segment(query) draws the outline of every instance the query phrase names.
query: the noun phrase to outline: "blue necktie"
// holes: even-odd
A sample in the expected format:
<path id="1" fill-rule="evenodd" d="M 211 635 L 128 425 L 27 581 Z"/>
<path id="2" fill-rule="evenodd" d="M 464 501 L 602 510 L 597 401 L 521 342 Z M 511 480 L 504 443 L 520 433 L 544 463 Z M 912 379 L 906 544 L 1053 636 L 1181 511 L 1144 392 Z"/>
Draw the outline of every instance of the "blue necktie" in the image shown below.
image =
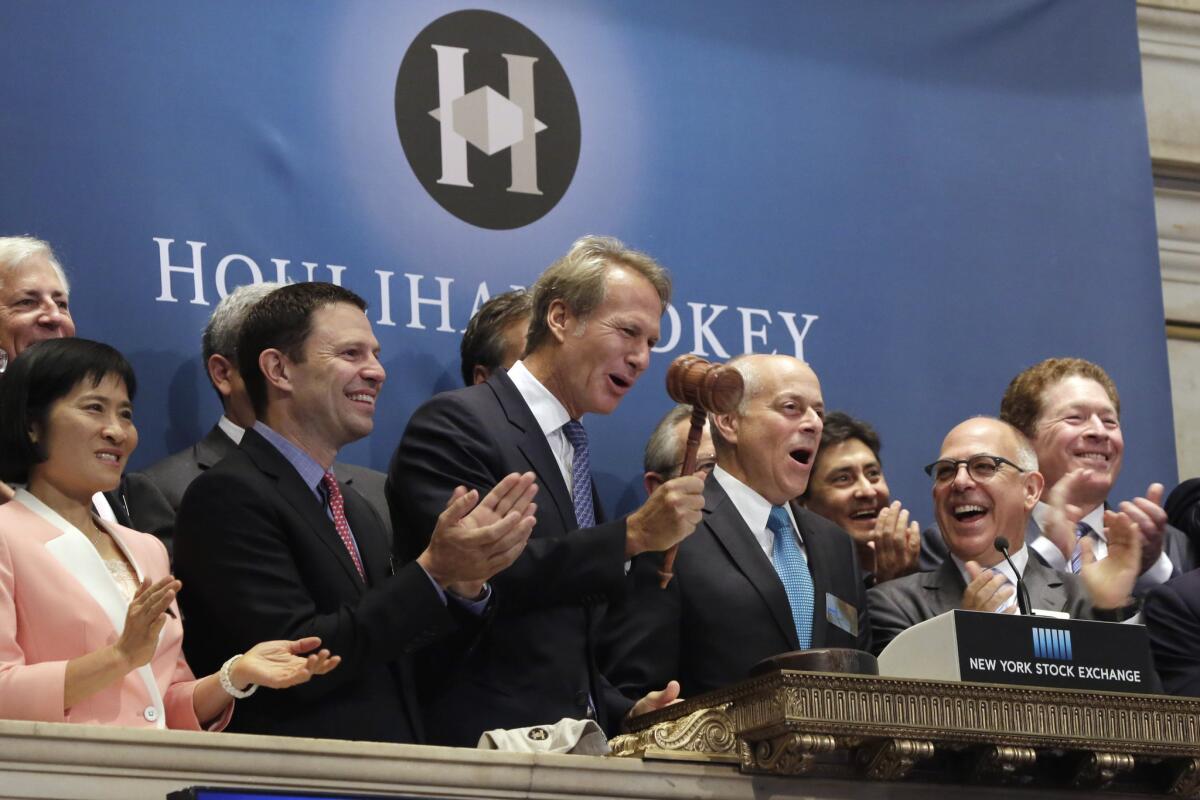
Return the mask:
<path id="1" fill-rule="evenodd" d="M 1092 528 L 1084 522 L 1079 522 L 1075 530 L 1076 542 L 1070 563 L 1070 571 L 1076 575 L 1080 572 L 1082 565 L 1082 551 L 1081 542 L 1084 537 L 1091 536 L 1095 539 L 1094 532 Z"/>
<path id="2" fill-rule="evenodd" d="M 590 472 L 590 462 L 587 432 L 578 420 L 570 420 L 562 426 L 562 431 L 573 448 L 574 454 L 572 468 L 572 493 L 576 524 L 581 528 L 595 527 L 595 520 L 592 495 L 592 484 Z"/>
<path id="3" fill-rule="evenodd" d="M 994 613 L 1003 613 L 1009 608 L 1017 603 L 1017 596 L 1015 592 L 1001 606 L 996 609 Z M 988 568 L 990 572 L 1001 576 L 1005 579 L 1006 585 L 1014 585 L 1012 580 L 1008 575 L 999 569 L 995 568 Z"/>
<path id="4" fill-rule="evenodd" d="M 812 643 L 812 621 L 814 605 L 814 587 L 805 555 L 794 532 L 786 508 L 776 505 L 771 511 L 767 527 L 774 533 L 773 554 L 774 566 L 785 588 L 797 634 L 800 649 L 809 649 Z"/>

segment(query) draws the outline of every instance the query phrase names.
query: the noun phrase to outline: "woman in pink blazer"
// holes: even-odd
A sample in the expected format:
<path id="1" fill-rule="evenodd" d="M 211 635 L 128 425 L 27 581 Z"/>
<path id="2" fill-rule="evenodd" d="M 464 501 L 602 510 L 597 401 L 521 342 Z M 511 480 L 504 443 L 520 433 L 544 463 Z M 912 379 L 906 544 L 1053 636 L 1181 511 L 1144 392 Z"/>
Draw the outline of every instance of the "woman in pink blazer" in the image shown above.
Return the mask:
<path id="1" fill-rule="evenodd" d="M 245 697 L 258 686 L 283 689 L 335 668 L 339 659 L 324 650 L 304 656 L 319 647 L 319 639 L 265 642 L 228 661 L 218 674 L 195 680 L 182 655 L 182 629 L 175 597 L 182 584 L 170 575 L 167 551 L 156 538 L 101 520 L 92 509 L 92 495 L 115 488 L 138 439 L 130 405 L 136 386 L 130 365 L 115 349 L 99 343 L 74 338 L 44 341 L 27 348 L 0 379 L 0 479 L 23 485 L 0 510 L 0 718 L 148 727 L 221 730 L 228 721 L 235 697 Z"/>

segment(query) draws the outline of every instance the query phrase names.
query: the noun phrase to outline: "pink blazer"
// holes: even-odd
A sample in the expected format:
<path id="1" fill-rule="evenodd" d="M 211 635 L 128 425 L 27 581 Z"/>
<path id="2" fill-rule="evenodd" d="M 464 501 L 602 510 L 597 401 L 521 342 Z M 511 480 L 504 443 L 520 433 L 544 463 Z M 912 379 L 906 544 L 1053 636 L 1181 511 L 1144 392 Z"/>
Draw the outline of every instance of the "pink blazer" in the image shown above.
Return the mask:
<path id="1" fill-rule="evenodd" d="M 177 605 L 171 606 L 176 616 L 166 622 L 152 661 L 63 713 L 66 664 L 69 660 L 115 643 L 123 626 L 127 603 L 97 552 L 85 535 L 23 489 L 18 491 L 15 499 L 0 507 L 0 718 L 199 730 L 201 726 L 193 710 L 192 696 L 196 681 L 182 654 L 182 628 Z M 169 574 L 168 552 L 155 537 L 112 524 L 105 525 L 141 577 L 157 580 Z M 219 730 L 227 724 L 232 707 L 208 729 Z"/>

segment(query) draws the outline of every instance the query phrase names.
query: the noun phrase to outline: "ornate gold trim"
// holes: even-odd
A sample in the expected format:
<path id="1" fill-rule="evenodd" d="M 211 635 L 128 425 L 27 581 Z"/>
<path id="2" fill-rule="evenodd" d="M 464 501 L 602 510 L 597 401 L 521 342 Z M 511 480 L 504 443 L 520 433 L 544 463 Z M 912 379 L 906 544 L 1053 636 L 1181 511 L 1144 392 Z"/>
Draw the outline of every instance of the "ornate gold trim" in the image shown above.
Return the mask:
<path id="1" fill-rule="evenodd" d="M 632 734 L 620 735 L 609 741 L 613 756 L 622 757 L 665 758 L 704 761 L 724 761 L 735 763 L 740 761 L 738 740 L 727 712 L 729 703 L 717 707 L 701 709 L 678 719 L 660 723 Z"/>
<path id="2" fill-rule="evenodd" d="M 810 773 L 821 763 L 846 771 L 846 759 L 822 759 L 827 753 L 846 751 L 858 773 L 880 780 L 902 779 L 937 752 L 967 758 L 968 778 L 990 781 L 1020 778 L 1034 768 L 1042 755 L 1054 760 L 1068 759 L 1074 787 L 1102 788 L 1116 779 L 1129 780 L 1139 760 L 1166 761 L 1176 774 L 1169 791 L 1200 800 L 1200 701 L 1172 697 L 971 683 L 953 683 L 785 670 L 765 675 L 633 720 L 634 734 L 614 740 L 616 755 L 634 755 L 695 753 L 731 761 L 738 753 L 743 771 L 795 775 Z"/>

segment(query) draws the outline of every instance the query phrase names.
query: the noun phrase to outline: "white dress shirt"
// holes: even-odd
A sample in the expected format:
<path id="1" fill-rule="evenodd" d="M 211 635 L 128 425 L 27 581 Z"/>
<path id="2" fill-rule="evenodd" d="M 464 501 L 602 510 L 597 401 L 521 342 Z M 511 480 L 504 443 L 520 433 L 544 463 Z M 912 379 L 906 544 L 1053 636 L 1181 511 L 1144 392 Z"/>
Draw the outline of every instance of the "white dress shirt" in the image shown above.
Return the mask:
<path id="1" fill-rule="evenodd" d="M 1139 594 L 1170 579 L 1173 571 L 1173 566 L 1164 549 L 1157 561 L 1148 569 L 1138 577 L 1135 591 Z M 1091 527 L 1095 534 L 1093 538 L 1093 552 L 1097 560 L 1105 558 L 1107 554 L 1107 544 L 1104 528 L 1103 514 L 1105 509 L 1102 503 L 1080 520 Z M 1069 561 L 1047 536 L 1043 535 L 1030 545 L 1054 570 L 1068 573 L 1071 571 Z M 1040 529 L 1045 532 L 1045 520 L 1052 510 L 1047 504 L 1040 502 L 1035 507 L 1032 514 Z"/>
<path id="2" fill-rule="evenodd" d="M 574 449 L 561 428 L 572 419 L 564 406 L 518 359 L 507 373 L 536 420 L 556 460 L 569 494 L 573 495 L 572 476 Z"/>
<path id="3" fill-rule="evenodd" d="M 713 468 L 712 476 L 727 494 L 768 559 L 773 564 L 774 533 L 767 526 L 773 504 L 741 481 L 717 465 Z M 802 549 L 807 557 L 805 546 L 789 504 L 784 504 L 790 522 Z"/>

